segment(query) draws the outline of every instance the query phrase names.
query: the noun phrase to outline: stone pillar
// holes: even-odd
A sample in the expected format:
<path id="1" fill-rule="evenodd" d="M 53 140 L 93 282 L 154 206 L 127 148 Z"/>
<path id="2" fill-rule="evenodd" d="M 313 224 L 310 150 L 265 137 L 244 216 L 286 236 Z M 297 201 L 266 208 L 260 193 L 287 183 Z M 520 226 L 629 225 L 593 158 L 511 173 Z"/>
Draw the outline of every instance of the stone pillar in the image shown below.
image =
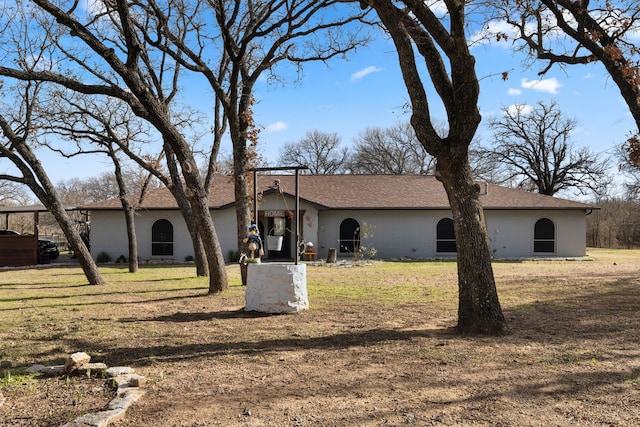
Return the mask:
<path id="1" fill-rule="evenodd" d="M 293 313 L 309 308 L 306 280 L 306 264 L 265 263 L 263 264 L 248 264 L 247 279 L 247 287 L 245 293 L 245 311 L 257 311 L 267 313 Z"/>

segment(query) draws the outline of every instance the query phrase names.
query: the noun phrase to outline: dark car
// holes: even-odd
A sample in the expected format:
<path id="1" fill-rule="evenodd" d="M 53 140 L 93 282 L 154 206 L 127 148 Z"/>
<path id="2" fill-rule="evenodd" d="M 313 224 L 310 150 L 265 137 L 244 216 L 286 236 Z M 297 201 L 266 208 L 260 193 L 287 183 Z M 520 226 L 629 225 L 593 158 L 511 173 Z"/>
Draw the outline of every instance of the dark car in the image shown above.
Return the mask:
<path id="1" fill-rule="evenodd" d="M 59 250 L 56 243 L 49 239 L 38 239 L 38 263 L 46 263 L 51 260 L 59 258 Z"/>
<path id="2" fill-rule="evenodd" d="M 16 231 L 7 229 L 0 229 L 0 235 L 20 235 L 20 233 Z"/>
<path id="3" fill-rule="evenodd" d="M 49 263 L 50 260 L 57 259 L 59 256 L 59 250 L 56 243 L 52 240 L 43 238 L 38 238 L 38 263 Z M 17 231 L 5 229 L 0 229 L 0 235 L 21 235 Z"/>

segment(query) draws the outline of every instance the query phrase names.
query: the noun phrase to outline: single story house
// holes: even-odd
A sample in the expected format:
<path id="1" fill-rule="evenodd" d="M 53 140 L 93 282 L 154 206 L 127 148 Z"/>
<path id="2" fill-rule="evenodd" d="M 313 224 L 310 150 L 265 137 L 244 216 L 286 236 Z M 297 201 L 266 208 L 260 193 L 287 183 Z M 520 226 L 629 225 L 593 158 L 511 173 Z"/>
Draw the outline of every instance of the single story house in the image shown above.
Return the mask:
<path id="1" fill-rule="evenodd" d="M 335 249 L 339 257 L 351 257 L 358 248 L 375 248 L 377 259 L 405 258 L 428 259 L 455 256 L 456 246 L 451 212 L 443 185 L 432 175 L 299 175 L 299 221 L 300 239 L 313 244 L 318 258 L 325 260 L 330 249 Z M 481 197 L 493 256 L 497 258 L 581 257 L 586 255 L 586 217 L 595 208 L 585 203 L 547 196 L 486 183 L 481 183 Z M 166 188 L 152 190 L 145 199 L 136 216 L 136 228 L 140 260 L 169 260 L 182 261 L 193 254 L 193 247 L 183 219 L 175 201 Z M 296 249 L 294 219 L 296 189 L 294 175 L 258 175 L 258 223 L 265 248 L 264 261 L 294 259 Z M 113 259 L 127 255 L 127 239 L 125 221 L 119 200 L 115 199 L 81 208 L 90 212 L 91 222 L 90 243 L 93 257 L 105 251 Z M 235 206 L 233 178 L 219 175 L 213 185 L 210 202 L 211 214 L 226 260 L 237 250 Z M 282 237 L 282 246 L 270 245 L 277 235 Z"/>

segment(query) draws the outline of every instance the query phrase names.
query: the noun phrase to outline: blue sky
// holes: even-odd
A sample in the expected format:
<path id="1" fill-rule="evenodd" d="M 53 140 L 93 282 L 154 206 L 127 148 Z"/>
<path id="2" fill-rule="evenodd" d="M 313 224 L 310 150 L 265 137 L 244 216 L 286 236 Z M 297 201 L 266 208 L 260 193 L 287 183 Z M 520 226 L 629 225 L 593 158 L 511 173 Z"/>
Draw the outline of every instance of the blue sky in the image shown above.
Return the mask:
<path id="1" fill-rule="evenodd" d="M 302 138 L 307 130 L 317 129 L 324 132 L 335 132 L 342 137 L 342 143 L 349 145 L 357 135 L 368 127 L 387 127 L 409 119 L 408 111 L 403 107 L 409 99 L 398 67 L 396 54 L 389 43 L 380 40 L 373 46 L 360 50 L 349 61 L 332 63 L 329 68 L 319 64 L 306 68 L 306 79 L 296 87 L 262 89 L 259 93 L 260 102 L 255 108 L 257 121 L 264 126 L 261 136 L 261 148 L 268 158 L 276 158 L 279 150 L 285 142 L 294 142 Z M 522 62 L 523 58 L 502 44 L 476 47 L 473 51 L 477 61 L 477 73 L 481 81 L 480 109 L 484 120 L 479 129 L 480 139 L 486 144 L 490 144 L 490 133 L 486 127 L 488 119 L 500 114 L 502 109 L 518 104 L 534 105 L 539 101 L 549 102 L 555 99 L 564 115 L 578 120 L 578 128 L 572 137 L 577 146 L 587 146 L 598 152 L 606 152 L 624 140 L 626 136 L 635 126 L 627 107 L 605 70 L 598 64 L 551 69 L 543 78 L 536 74 L 544 66 L 541 62 L 527 69 Z M 437 98 L 431 89 L 431 98 L 434 102 L 433 117 L 444 120 L 445 116 Z M 501 72 L 510 70 L 508 81 L 501 79 Z"/>
<path id="2" fill-rule="evenodd" d="M 276 86 L 261 82 L 256 87 L 255 119 L 261 127 L 259 150 L 274 166 L 284 144 L 298 141 L 309 131 L 336 132 L 344 145 L 350 146 L 357 135 L 368 127 L 390 127 L 410 117 L 405 107 L 408 97 L 399 69 L 396 53 L 390 41 L 381 36 L 374 43 L 351 54 L 347 60 L 335 59 L 328 66 L 321 63 L 305 65 L 303 80 L 299 84 L 288 83 Z M 635 125 L 617 89 L 600 64 L 573 66 L 564 68 L 554 67 L 542 78 L 536 73 L 544 67 L 544 63 L 535 63 L 530 67 L 523 66 L 524 57 L 513 50 L 509 44 L 503 42 L 498 44 L 485 44 L 476 46 L 472 51 L 477 61 L 477 73 L 481 81 L 480 107 L 483 118 L 478 134 L 484 145 L 490 145 L 490 133 L 486 127 L 489 118 L 501 113 L 501 109 L 517 104 L 535 105 L 539 101 L 549 102 L 555 100 L 565 115 L 578 121 L 578 128 L 572 137 L 576 147 L 585 146 L 608 157 L 615 145 L 621 144 Z M 64 160 L 52 155 L 42 156 L 54 183 L 74 177 L 88 177 L 112 170 L 109 161 L 88 159 Z M 200 84 L 185 87 L 184 98 L 189 99 L 208 98 L 210 94 L 202 92 Z M 445 116 L 437 98 L 431 89 L 433 104 L 433 118 L 444 120 Z M 509 78 L 505 81 L 501 77 L 502 71 L 509 71 Z M 228 144 L 222 151 L 227 154 L 232 151 Z"/>

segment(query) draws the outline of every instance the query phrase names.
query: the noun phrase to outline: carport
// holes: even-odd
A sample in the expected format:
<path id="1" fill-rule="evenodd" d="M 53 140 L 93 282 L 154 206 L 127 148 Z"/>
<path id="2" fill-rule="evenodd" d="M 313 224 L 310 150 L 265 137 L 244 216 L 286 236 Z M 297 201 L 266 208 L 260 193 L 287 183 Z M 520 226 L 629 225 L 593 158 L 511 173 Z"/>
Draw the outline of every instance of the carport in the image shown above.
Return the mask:
<path id="1" fill-rule="evenodd" d="M 20 213 L 33 213 L 33 235 L 0 235 L 0 266 L 21 266 L 36 265 L 38 261 L 38 235 L 39 213 L 48 211 L 47 208 L 41 205 L 34 205 L 32 206 L 0 206 L 0 213 L 4 219 L 1 228 L 11 230 L 11 214 Z"/>

